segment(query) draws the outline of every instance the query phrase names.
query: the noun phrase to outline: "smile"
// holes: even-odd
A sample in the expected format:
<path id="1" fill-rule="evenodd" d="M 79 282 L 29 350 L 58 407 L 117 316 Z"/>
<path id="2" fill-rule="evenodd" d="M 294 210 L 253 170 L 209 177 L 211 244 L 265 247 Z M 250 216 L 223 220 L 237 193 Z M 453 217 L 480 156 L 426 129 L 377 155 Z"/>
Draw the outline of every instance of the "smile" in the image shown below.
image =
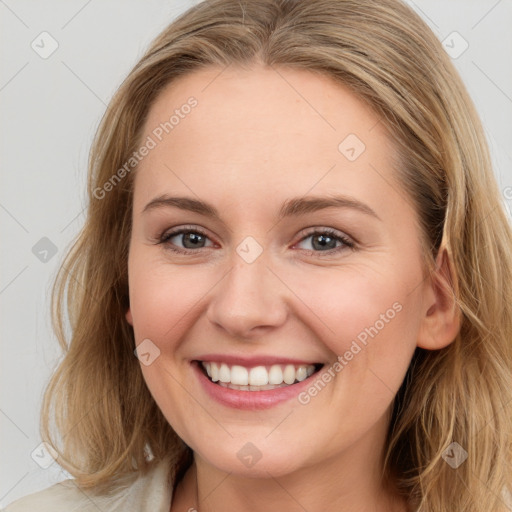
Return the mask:
<path id="1" fill-rule="evenodd" d="M 284 364 L 262 365 L 250 367 L 239 365 L 232 365 L 222 362 L 217 362 L 201 361 L 201 367 L 210 381 L 226 388 L 243 391 L 264 391 L 293 385 L 306 379 L 315 373 L 323 366 L 321 363 L 305 365 Z"/>

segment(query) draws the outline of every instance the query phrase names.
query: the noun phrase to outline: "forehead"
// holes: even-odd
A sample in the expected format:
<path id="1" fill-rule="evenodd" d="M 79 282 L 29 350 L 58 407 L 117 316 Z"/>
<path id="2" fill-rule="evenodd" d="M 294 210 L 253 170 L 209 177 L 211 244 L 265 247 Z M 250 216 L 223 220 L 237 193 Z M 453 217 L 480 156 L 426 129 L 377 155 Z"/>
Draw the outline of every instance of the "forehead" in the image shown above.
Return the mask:
<path id="1" fill-rule="evenodd" d="M 287 196 L 308 193 L 345 192 L 377 200 L 387 177 L 393 182 L 393 147 L 377 115 L 345 86 L 326 76 L 304 70 L 264 67 L 245 69 L 230 66 L 226 68 L 211 67 L 190 73 L 169 84 L 159 95 L 148 113 L 141 140 L 153 139 L 154 146 L 138 165 L 136 183 L 136 198 L 147 199 L 167 188 L 203 196 L 216 196 L 232 203 L 237 197 L 246 204 L 259 197 L 266 199 L 283 193 Z"/>
<path id="2" fill-rule="evenodd" d="M 337 140 L 347 132 L 356 133 L 363 139 L 369 139 L 372 130 L 375 136 L 383 135 L 377 115 L 344 85 L 330 77 L 310 71 L 286 68 L 275 68 L 256 65 L 250 69 L 229 66 L 225 68 L 210 67 L 192 72 L 179 78 L 164 88 L 149 111 L 144 131 L 149 134 L 162 123 L 170 120 L 173 113 L 180 114 L 180 109 L 185 110 L 185 123 L 182 115 L 173 121 L 172 136 L 177 136 L 187 128 L 210 132 L 203 142 L 213 141 L 220 142 L 214 135 L 229 135 L 231 140 L 243 140 L 248 131 L 252 132 L 254 138 L 277 142 L 273 137 L 276 132 L 312 143 L 323 140 L 326 145 L 337 150 Z M 192 97 L 197 99 L 197 105 L 190 113 L 185 103 Z"/>

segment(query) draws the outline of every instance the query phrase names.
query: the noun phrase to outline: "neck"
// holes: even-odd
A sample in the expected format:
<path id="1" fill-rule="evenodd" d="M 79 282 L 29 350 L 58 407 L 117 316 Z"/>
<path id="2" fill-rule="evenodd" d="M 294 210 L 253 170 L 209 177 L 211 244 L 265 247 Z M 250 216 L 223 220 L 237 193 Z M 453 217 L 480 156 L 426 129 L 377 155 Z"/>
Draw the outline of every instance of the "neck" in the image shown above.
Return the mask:
<path id="1" fill-rule="evenodd" d="M 203 476 L 203 471 L 194 463 L 191 474 L 192 499 L 184 510 L 195 509 L 194 512 L 240 512 L 263 512 L 271 509 L 316 512 L 408 512 L 407 502 L 391 490 L 383 488 L 373 488 L 369 482 L 359 482 L 351 486 L 352 480 L 341 483 L 332 475 L 327 477 L 316 468 L 310 468 L 311 472 L 306 470 L 280 477 L 271 477 L 264 479 L 251 479 L 227 473 L 216 474 L 214 478 Z"/>

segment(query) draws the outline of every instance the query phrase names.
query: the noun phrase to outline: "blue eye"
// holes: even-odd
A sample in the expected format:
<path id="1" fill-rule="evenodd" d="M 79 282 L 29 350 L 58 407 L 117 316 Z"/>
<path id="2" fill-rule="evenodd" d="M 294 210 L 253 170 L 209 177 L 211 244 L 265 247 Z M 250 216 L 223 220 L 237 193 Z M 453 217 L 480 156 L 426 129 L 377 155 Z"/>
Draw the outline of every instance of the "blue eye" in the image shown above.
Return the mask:
<path id="1" fill-rule="evenodd" d="M 311 246 L 314 248 L 321 248 L 318 250 L 304 249 L 310 254 L 316 254 L 321 255 L 325 254 L 330 255 L 347 249 L 354 249 L 355 243 L 346 236 L 337 232 L 338 231 L 326 228 L 321 230 L 316 230 L 303 237 L 299 243 L 311 238 Z M 340 246 L 336 247 L 337 242 L 341 244 Z"/>
<path id="2" fill-rule="evenodd" d="M 304 236 L 299 242 L 299 244 L 312 237 L 311 245 L 314 249 L 302 249 L 310 255 L 332 255 L 341 251 L 355 248 L 355 243 L 346 236 L 334 230 L 327 228 L 322 229 L 317 229 Z M 158 243 L 166 246 L 166 248 L 176 253 L 189 255 L 199 252 L 194 249 L 202 249 L 208 247 L 204 245 L 209 239 L 204 232 L 197 228 L 181 228 L 170 232 L 166 232 L 161 235 Z M 186 247 L 180 248 L 170 241 L 176 237 L 181 237 L 181 243 Z M 341 245 L 336 247 L 337 243 Z"/>

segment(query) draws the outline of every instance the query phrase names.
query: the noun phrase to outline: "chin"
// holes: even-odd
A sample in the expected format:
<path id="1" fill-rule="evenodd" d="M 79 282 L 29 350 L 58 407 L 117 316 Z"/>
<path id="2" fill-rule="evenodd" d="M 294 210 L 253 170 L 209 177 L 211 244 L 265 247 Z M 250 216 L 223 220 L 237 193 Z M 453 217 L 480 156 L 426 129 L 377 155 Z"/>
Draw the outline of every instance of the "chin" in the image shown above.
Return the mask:
<path id="1" fill-rule="evenodd" d="M 296 446 L 290 442 L 287 451 L 280 451 L 268 442 L 266 447 L 248 441 L 233 442 L 231 446 L 226 446 L 224 450 L 219 446 L 217 450 L 194 451 L 197 456 L 221 471 L 242 477 L 251 478 L 264 478 L 279 477 L 296 471 L 308 465 L 304 458 L 298 459 Z"/>

